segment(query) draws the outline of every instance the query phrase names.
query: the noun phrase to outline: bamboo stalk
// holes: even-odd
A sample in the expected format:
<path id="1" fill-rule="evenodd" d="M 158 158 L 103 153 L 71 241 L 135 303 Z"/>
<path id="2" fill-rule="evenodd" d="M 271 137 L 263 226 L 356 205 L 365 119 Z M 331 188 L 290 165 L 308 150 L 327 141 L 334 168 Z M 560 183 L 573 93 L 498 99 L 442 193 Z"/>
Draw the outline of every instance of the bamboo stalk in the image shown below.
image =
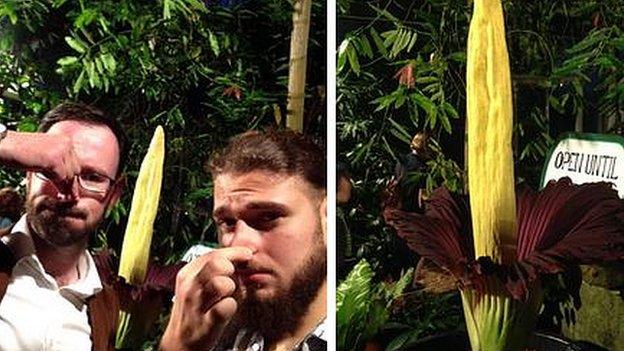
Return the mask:
<path id="1" fill-rule="evenodd" d="M 291 46 L 289 66 L 289 75 L 288 94 L 287 115 L 286 126 L 291 129 L 301 132 L 303 131 L 303 117 L 305 93 L 306 72 L 307 58 L 307 48 L 310 24 L 311 0 L 297 0 L 294 5 L 293 16 L 293 28 L 291 36 Z"/>

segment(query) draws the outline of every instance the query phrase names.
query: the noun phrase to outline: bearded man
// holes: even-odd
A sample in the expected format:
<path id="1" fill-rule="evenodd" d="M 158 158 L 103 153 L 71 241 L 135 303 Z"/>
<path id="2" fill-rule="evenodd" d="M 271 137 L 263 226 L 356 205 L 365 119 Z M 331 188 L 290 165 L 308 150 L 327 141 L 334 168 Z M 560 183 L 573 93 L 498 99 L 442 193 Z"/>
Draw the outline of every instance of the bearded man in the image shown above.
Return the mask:
<path id="1" fill-rule="evenodd" d="M 0 350 L 112 350 L 111 334 L 114 330 L 117 318 L 118 302 L 112 290 L 102 285 L 93 258 L 87 250 L 89 239 L 105 215 L 118 200 L 122 189 L 121 173 L 125 152 L 125 138 L 117 122 L 101 110 L 79 103 L 63 103 L 47 113 L 41 121 L 38 133 L 23 133 L 8 131 L 4 125 L 0 125 L 0 163 L 26 171 L 26 213 L 0 242 Z"/>
<path id="2" fill-rule="evenodd" d="M 234 350 L 326 350 L 326 341 L 323 337 L 326 312 L 326 157 L 320 148 L 300 134 L 290 131 L 246 132 L 236 137 L 219 153 L 209 163 L 214 183 L 214 203 L 213 216 L 218 229 L 221 248 L 204 255 L 191 262 L 179 272 L 176 283 L 176 296 L 169 323 L 159 346 L 164 351 L 207 350 L 215 349 Z"/>

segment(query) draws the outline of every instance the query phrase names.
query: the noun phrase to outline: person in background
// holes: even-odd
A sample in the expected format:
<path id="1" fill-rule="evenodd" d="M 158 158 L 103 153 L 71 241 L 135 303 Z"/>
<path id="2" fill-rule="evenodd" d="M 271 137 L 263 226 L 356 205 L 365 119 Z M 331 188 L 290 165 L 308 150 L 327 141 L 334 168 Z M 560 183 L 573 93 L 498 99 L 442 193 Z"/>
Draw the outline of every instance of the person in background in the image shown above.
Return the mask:
<path id="1" fill-rule="evenodd" d="M 356 263 L 353 251 L 353 246 L 352 235 L 346 221 L 345 214 L 343 207 L 347 205 L 351 197 L 353 185 L 346 164 L 339 162 L 337 164 L 337 192 L 336 196 L 337 204 L 336 210 L 337 226 L 336 241 L 337 245 L 336 250 L 337 257 L 336 258 L 338 281 L 345 279 L 348 274 Z"/>
<path id="2" fill-rule="evenodd" d="M 397 183 L 397 192 L 400 197 L 400 208 L 405 211 L 422 213 L 424 210 L 424 203 L 426 191 L 426 182 L 428 169 L 427 162 L 429 158 L 428 143 L 428 137 L 426 133 L 422 132 L 416 134 L 413 138 L 410 145 L 410 152 L 403 156 L 399 162 L 395 165 L 395 179 Z"/>

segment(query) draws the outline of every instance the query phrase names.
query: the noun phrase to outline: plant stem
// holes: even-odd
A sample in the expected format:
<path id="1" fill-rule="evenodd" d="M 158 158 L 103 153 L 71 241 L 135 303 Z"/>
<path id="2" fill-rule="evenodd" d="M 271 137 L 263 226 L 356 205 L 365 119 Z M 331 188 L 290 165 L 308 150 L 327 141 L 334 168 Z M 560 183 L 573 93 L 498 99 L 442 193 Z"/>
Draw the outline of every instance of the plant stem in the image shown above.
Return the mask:
<path id="1" fill-rule="evenodd" d="M 471 289 L 461 290 L 462 302 L 466 323 L 472 351 L 522 351 L 533 330 L 538 314 L 542 299 L 542 293 L 538 282 L 530 288 L 526 301 L 517 300 L 509 295 L 500 281 L 494 277 L 488 277 L 485 284 L 486 288 L 484 294 Z"/>

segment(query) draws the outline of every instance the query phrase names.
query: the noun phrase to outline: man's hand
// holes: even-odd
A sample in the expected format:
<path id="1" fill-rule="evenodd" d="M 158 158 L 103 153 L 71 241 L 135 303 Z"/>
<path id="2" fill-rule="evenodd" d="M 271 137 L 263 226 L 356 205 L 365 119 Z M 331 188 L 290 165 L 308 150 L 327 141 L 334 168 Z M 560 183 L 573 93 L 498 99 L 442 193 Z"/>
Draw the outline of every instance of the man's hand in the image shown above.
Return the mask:
<path id="1" fill-rule="evenodd" d="M 216 345 L 225 327 L 237 310 L 237 303 L 232 296 L 236 288 L 234 279 L 235 265 L 249 261 L 252 256 L 252 250 L 242 247 L 231 247 L 213 251 L 196 259 L 181 269 L 177 276 L 176 283 L 175 300 L 169 322 L 160 344 L 160 351 L 210 350 Z"/>
<path id="2" fill-rule="evenodd" d="M 76 175 L 80 173 L 80 166 L 70 138 L 63 135 L 43 133 L 25 133 L 9 131 L 7 135 L 0 143 L 0 163 L 9 166 L 28 171 L 41 172 L 57 184 L 62 184 L 64 181 L 72 179 Z"/>

